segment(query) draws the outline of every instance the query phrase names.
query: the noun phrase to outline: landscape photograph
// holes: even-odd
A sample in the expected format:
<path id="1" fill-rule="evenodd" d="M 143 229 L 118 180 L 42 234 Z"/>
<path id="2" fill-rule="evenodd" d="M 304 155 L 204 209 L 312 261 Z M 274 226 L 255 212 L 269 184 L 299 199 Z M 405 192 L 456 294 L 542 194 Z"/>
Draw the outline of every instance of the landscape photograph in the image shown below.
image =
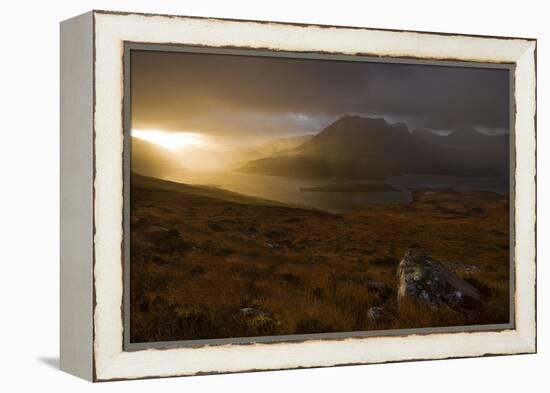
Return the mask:
<path id="1" fill-rule="evenodd" d="M 245 338 L 355 332 L 387 332 L 404 329 L 496 326 L 511 323 L 510 204 L 511 140 L 510 69 L 470 64 L 432 64 L 403 60 L 306 58 L 248 53 L 206 53 L 132 49 L 130 53 L 127 141 L 128 214 L 125 230 L 129 246 L 126 266 L 129 342 L 140 343 Z"/>

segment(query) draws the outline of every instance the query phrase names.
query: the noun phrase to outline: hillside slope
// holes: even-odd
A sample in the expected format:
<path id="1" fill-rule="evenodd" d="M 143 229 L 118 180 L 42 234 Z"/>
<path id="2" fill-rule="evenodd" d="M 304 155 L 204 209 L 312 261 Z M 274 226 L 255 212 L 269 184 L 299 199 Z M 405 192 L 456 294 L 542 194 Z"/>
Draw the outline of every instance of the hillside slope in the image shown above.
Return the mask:
<path id="1" fill-rule="evenodd" d="M 267 206 L 281 206 L 303 208 L 300 206 L 295 206 L 274 201 L 267 199 L 249 196 L 215 187 L 209 186 L 191 185 L 183 183 L 179 183 L 141 175 L 132 172 L 131 177 L 131 185 L 132 189 L 142 189 L 158 191 L 163 191 L 186 194 L 187 195 L 204 197 L 221 201 L 250 205 Z"/>

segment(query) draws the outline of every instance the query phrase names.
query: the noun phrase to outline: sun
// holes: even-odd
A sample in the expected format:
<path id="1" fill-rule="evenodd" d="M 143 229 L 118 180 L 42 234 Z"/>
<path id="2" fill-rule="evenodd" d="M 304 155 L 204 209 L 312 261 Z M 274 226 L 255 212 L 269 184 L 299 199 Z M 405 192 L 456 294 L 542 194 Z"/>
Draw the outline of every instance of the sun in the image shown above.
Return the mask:
<path id="1" fill-rule="evenodd" d="M 157 130 L 144 130 L 132 129 L 131 135 L 139 139 L 153 143 L 163 148 L 173 151 L 179 150 L 191 147 L 205 146 L 207 143 L 205 140 L 204 136 L 199 133 L 191 132 L 169 132 Z"/>

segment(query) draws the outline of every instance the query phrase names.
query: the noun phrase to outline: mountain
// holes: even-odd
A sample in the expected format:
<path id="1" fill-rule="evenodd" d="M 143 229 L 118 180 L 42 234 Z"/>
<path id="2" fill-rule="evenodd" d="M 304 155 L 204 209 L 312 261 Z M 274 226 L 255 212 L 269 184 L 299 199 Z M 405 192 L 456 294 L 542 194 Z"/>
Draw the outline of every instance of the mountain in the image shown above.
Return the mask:
<path id="1" fill-rule="evenodd" d="M 475 134 L 463 136 L 458 134 L 444 143 L 433 143 L 414 133 L 409 132 L 409 128 L 403 123 L 389 124 L 384 118 L 372 118 L 346 115 L 337 120 L 319 133 L 297 147 L 281 152 L 273 156 L 249 162 L 237 170 L 245 172 L 291 177 L 322 178 L 378 178 L 393 175 L 418 173 L 448 175 L 495 175 L 507 173 L 507 160 L 497 160 L 495 155 L 487 156 L 483 154 L 467 154 L 458 147 L 469 144 L 469 138 L 486 137 L 474 130 Z"/>
<path id="2" fill-rule="evenodd" d="M 472 128 L 459 128 L 445 136 L 440 135 L 424 130 L 414 130 L 413 134 L 432 145 L 441 146 L 465 152 L 487 155 L 491 156 L 495 160 L 505 160 L 509 155 L 509 135 L 486 135 Z"/>

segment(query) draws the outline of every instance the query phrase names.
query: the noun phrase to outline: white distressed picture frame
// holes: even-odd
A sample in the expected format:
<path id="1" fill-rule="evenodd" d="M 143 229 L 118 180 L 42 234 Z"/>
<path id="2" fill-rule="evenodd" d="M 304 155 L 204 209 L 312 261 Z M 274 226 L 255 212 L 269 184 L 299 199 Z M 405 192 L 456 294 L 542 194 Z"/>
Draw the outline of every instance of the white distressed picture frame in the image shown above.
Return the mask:
<path id="1" fill-rule="evenodd" d="M 61 24 L 61 359 L 61 369 L 86 379 L 95 381 L 312 367 L 527 353 L 536 352 L 536 41 L 532 39 L 486 37 L 293 24 L 91 11 Z M 437 333 L 272 343 L 238 344 L 124 351 L 123 293 L 124 117 L 124 44 L 128 42 L 215 47 L 247 48 L 277 51 L 355 55 L 514 64 L 515 138 L 514 207 L 514 328 L 496 331 Z"/>

